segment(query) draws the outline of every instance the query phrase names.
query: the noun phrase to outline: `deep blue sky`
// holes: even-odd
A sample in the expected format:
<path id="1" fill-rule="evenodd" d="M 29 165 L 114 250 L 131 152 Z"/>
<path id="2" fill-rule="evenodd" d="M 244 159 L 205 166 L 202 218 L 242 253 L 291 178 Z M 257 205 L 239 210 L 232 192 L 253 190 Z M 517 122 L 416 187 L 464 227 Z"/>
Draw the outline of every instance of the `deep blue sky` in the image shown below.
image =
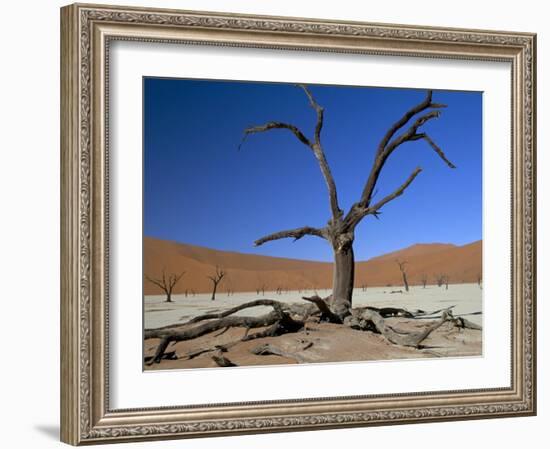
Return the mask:
<path id="1" fill-rule="evenodd" d="M 299 126 L 308 137 L 312 137 L 316 117 L 303 91 L 294 85 L 247 82 L 144 78 L 144 235 L 225 250 L 313 260 L 333 260 L 328 242 L 316 237 L 305 237 L 295 243 L 290 239 L 275 241 L 254 249 L 253 241 L 272 232 L 304 226 L 324 226 L 330 215 L 326 188 L 314 155 L 287 130 L 277 130 L 251 135 L 239 152 L 238 147 L 245 128 L 272 120 L 288 122 Z M 482 238 L 482 93 L 476 92 L 434 91 L 433 101 L 448 104 L 438 119 L 428 122 L 423 128 L 458 168 L 450 170 L 424 141 L 409 142 L 401 146 L 388 160 L 379 180 L 377 200 L 390 193 L 403 183 L 415 167 L 421 166 L 423 171 L 403 195 L 385 206 L 379 221 L 368 215 L 357 228 L 354 248 L 357 261 L 418 243 L 439 242 L 465 244 Z M 322 142 L 337 185 L 340 205 L 346 212 L 359 197 L 371 167 L 376 146 L 388 128 L 407 110 L 424 99 L 426 90 L 311 85 L 310 90 L 325 112 Z"/>

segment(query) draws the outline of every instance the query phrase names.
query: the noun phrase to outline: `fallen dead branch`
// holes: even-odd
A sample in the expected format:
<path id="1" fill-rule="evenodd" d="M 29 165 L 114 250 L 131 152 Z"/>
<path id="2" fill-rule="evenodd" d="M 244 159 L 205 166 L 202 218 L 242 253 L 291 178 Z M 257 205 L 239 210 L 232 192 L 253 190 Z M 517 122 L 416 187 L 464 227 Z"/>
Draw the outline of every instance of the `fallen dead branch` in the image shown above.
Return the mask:
<path id="1" fill-rule="evenodd" d="M 414 318 L 415 316 L 414 314 L 405 309 L 390 307 L 379 308 L 368 306 L 364 308 L 367 309 L 372 310 L 380 314 L 383 318 L 390 317 L 397 317 Z"/>
<path id="2" fill-rule="evenodd" d="M 295 332 L 304 327 L 304 322 L 293 319 L 285 309 L 285 305 L 277 301 L 269 300 L 257 300 L 242 304 L 231 309 L 219 313 L 200 315 L 183 324 L 145 331 L 145 339 L 157 338 L 161 340 L 152 359 L 148 360 L 147 364 L 160 363 L 169 344 L 197 338 L 224 328 L 243 327 L 247 329 L 267 327 L 267 329 L 254 335 L 246 335 L 242 340 L 247 340 L 260 337 L 281 335 L 288 332 Z M 273 311 L 257 317 L 231 315 L 243 309 L 259 306 L 257 305 L 271 306 Z M 197 323 L 201 323 L 195 326 L 189 326 Z"/>
<path id="3" fill-rule="evenodd" d="M 366 308 L 360 309 L 352 309 L 352 315 L 347 324 L 353 328 L 361 330 L 374 330 L 379 333 L 392 343 L 399 345 L 419 348 L 421 342 L 426 339 L 429 335 L 449 319 L 449 312 L 444 312 L 439 320 L 428 326 L 423 330 L 419 332 L 404 332 L 397 330 L 390 326 L 387 322 L 379 313 L 374 310 Z"/>
<path id="4" fill-rule="evenodd" d="M 165 360 L 177 360 L 178 358 L 175 351 L 169 351 L 171 352 L 166 352 L 162 355 L 162 359 Z M 144 362 L 146 363 L 150 362 L 153 358 L 153 356 L 148 356 L 144 358 Z"/>
<path id="5" fill-rule="evenodd" d="M 446 322 L 450 322 L 457 328 L 478 330 L 482 327 L 460 316 L 455 318 L 451 311 L 455 306 L 428 312 L 422 310 L 410 311 L 402 308 L 390 307 L 377 308 L 370 306 L 351 310 L 351 314 L 342 321 L 339 315 L 332 312 L 331 305 L 331 296 L 324 298 L 316 296 L 302 298 L 311 303 L 311 307 L 298 304 L 292 305 L 269 299 L 260 299 L 248 302 L 220 312 L 204 314 L 193 318 L 185 323 L 145 331 L 145 339 L 157 338 L 161 339 L 154 355 L 145 359 L 146 364 L 160 363 L 162 359 L 170 358 L 166 350 L 170 344 L 193 339 L 221 330 L 219 335 L 234 327 L 245 327 L 245 334 L 240 340 L 224 345 L 217 345 L 211 348 L 202 348 L 188 353 L 185 358 L 190 359 L 206 353 L 216 351 L 212 359 L 220 366 L 236 366 L 226 359 L 222 353 L 235 344 L 260 338 L 273 337 L 306 329 L 306 321 L 315 316 L 324 321 L 348 326 L 353 329 L 378 333 L 392 344 L 417 348 L 422 348 L 421 343 L 433 332 Z M 401 318 L 435 320 L 423 326 L 420 330 L 410 331 L 401 330 L 390 325 L 387 318 Z M 293 359 L 302 364 L 304 360 L 299 354 L 289 353 L 271 345 L 261 345 L 253 349 L 259 355 L 272 354 Z M 260 316 L 234 316 L 236 312 L 258 306 L 272 307 L 272 311 Z M 255 333 L 249 334 L 250 329 L 263 328 Z M 174 351 L 173 357 L 177 358 Z"/>
<path id="6" fill-rule="evenodd" d="M 227 358 L 220 352 L 221 353 L 216 354 L 211 357 L 212 359 L 218 366 L 223 367 L 234 367 L 239 366 Z"/>
<path id="7" fill-rule="evenodd" d="M 466 319 L 462 317 L 455 317 L 453 320 L 455 325 L 460 328 L 464 329 L 465 328 L 475 330 L 482 330 L 482 326 L 481 326 Z"/>
<path id="8" fill-rule="evenodd" d="M 298 354 L 288 352 L 284 351 L 279 348 L 269 344 L 263 344 L 252 349 L 251 352 L 256 355 L 275 355 L 295 360 L 298 363 L 305 363 L 306 359 Z"/>

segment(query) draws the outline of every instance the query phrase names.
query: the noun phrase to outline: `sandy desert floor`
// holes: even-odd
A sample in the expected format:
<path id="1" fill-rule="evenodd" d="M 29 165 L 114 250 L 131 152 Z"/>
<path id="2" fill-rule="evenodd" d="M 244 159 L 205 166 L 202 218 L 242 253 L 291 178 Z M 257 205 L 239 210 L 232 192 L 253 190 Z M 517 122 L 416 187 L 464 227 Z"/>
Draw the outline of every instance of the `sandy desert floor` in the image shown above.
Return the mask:
<path id="1" fill-rule="evenodd" d="M 303 363 L 422 358 L 431 357 L 457 357 L 482 355 L 482 331 L 467 329 L 458 329 L 447 322 L 424 341 L 422 350 L 391 344 L 380 335 L 369 332 L 361 332 L 339 325 L 309 322 L 303 331 L 244 342 L 230 348 L 224 355 L 239 366 L 297 363 L 295 359 L 271 355 L 256 356 L 249 351 L 260 345 L 269 343 L 286 352 L 300 354 Z M 396 307 L 412 310 L 434 311 L 452 306 L 454 316 L 463 316 L 470 321 L 483 326 L 482 301 L 482 291 L 477 284 L 454 284 L 448 288 L 429 285 L 424 289 L 420 286 L 413 286 L 408 293 L 398 287 L 373 287 L 366 290 L 355 289 L 353 299 L 354 307 L 370 306 L 379 307 Z M 216 294 L 216 300 L 212 301 L 209 294 L 199 294 L 195 296 L 173 295 L 173 303 L 166 303 L 163 296 L 145 296 L 144 322 L 146 330 L 187 321 L 194 316 L 206 313 L 217 312 L 259 298 L 268 298 L 289 303 L 305 303 L 299 298 L 317 293 L 321 296 L 329 295 L 330 291 L 287 292 L 280 295 L 266 291 L 264 295 L 257 296 L 255 292 L 235 293 L 229 297 L 225 292 Z M 186 355 L 199 349 L 222 345 L 239 340 L 244 335 L 244 328 L 233 328 L 221 334 L 215 333 L 170 346 L 170 351 L 176 351 L 177 360 L 164 360 L 145 369 L 204 368 L 217 366 L 209 352 L 188 360 Z M 410 331 L 422 329 L 430 321 L 421 319 L 388 318 L 389 324 L 399 330 Z M 266 314 L 267 308 L 262 306 L 243 310 L 239 314 L 249 316 Z M 144 341 L 144 355 L 152 355 L 158 343 L 154 338 Z M 402 290 L 402 293 L 390 293 Z"/>

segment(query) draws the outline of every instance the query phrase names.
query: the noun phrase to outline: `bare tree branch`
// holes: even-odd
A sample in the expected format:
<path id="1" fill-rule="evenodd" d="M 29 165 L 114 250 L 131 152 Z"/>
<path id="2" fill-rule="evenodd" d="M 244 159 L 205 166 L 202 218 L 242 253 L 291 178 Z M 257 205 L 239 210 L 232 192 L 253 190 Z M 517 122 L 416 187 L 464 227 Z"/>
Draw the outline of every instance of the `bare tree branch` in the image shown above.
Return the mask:
<path id="1" fill-rule="evenodd" d="M 316 111 L 317 116 L 317 120 L 314 133 L 314 143 L 310 145 L 311 148 L 318 162 L 326 184 L 329 194 L 330 205 L 333 219 L 338 220 L 341 216 L 343 212 L 339 208 L 337 197 L 337 189 L 329 166 L 324 152 L 321 145 L 321 138 L 320 136 L 324 120 L 324 109 L 318 104 L 309 90 L 306 85 L 298 85 L 303 89 L 307 96 L 311 107 Z"/>
<path id="2" fill-rule="evenodd" d="M 316 101 L 306 85 L 299 84 L 298 86 L 302 88 L 307 96 L 311 107 L 316 111 L 317 115 L 317 120 L 314 133 L 315 143 L 320 144 L 320 135 L 322 128 L 323 124 L 324 112 L 324 108 L 319 105 Z"/>
<path id="3" fill-rule="evenodd" d="M 408 264 L 408 261 L 402 261 L 398 259 L 395 260 L 395 261 L 398 265 L 400 270 L 403 271 L 405 267 L 406 264 Z"/>
<path id="4" fill-rule="evenodd" d="M 328 190 L 330 207 L 333 219 L 337 220 L 342 216 L 342 212 L 338 204 L 336 184 L 335 183 L 323 150 L 321 144 L 320 136 L 323 124 L 324 109 L 317 103 L 308 88 L 304 85 L 297 85 L 303 89 L 309 101 L 311 107 L 316 111 L 317 117 L 314 133 L 314 141 L 309 140 L 302 131 L 295 125 L 282 122 L 278 122 L 272 121 L 265 124 L 248 128 L 244 130 L 244 134 L 239 149 L 243 145 L 245 141 L 250 134 L 258 133 L 268 131 L 275 129 L 286 129 L 292 132 L 300 142 L 310 148 L 317 160 Z"/>
<path id="5" fill-rule="evenodd" d="M 263 125 L 253 126 L 255 127 L 250 127 L 244 130 L 244 134 L 241 142 L 239 148 L 242 146 L 249 135 L 257 133 L 264 132 L 276 129 L 286 129 L 290 131 L 297 137 L 299 141 L 306 145 L 306 146 L 311 147 L 312 143 L 310 141 L 297 126 L 290 124 L 279 122 L 272 121 Z"/>
<path id="6" fill-rule="evenodd" d="M 377 212 L 386 204 L 392 200 L 402 195 L 406 188 L 413 182 L 416 177 L 422 170 L 420 167 L 417 167 L 411 174 L 403 184 L 391 194 L 385 197 L 381 200 L 368 209 L 370 209 Z"/>
<path id="7" fill-rule="evenodd" d="M 171 292 L 173 288 L 183 276 L 185 274 L 185 270 L 178 275 L 172 274 L 169 278 L 169 286 Z"/>
<path id="8" fill-rule="evenodd" d="M 166 291 L 164 284 L 160 281 L 150 277 L 147 275 L 145 275 L 145 278 L 150 282 L 162 289 L 164 291 Z"/>
<path id="9" fill-rule="evenodd" d="M 387 132 L 383 138 L 380 142 L 378 148 L 377 155 L 381 153 L 385 148 L 388 143 L 398 130 L 404 126 L 413 116 L 429 108 L 443 108 L 447 106 L 443 104 L 432 103 L 432 97 L 433 93 L 432 90 L 429 90 L 425 99 L 420 103 L 409 110 L 396 122 L 392 126 Z"/>
<path id="10" fill-rule="evenodd" d="M 417 134 L 418 138 L 421 138 L 425 140 L 434 150 L 447 165 L 451 168 L 456 168 L 456 166 L 450 161 L 449 161 L 444 153 L 436 143 L 425 133 L 419 133 L 421 134 Z"/>
<path id="11" fill-rule="evenodd" d="M 392 193 L 383 198 L 372 206 L 365 208 L 361 208 L 354 206 L 347 215 L 344 221 L 345 227 L 352 228 L 355 226 L 367 215 L 373 215 L 376 219 L 380 213 L 380 209 L 386 204 L 396 198 L 402 195 L 406 189 L 414 180 L 422 170 L 420 167 L 417 167 L 402 185 Z"/>
<path id="12" fill-rule="evenodd" d="M 326 238 L 325 234 L 323 229 L 321 229 L 305 226 L 307 227 L 303 227 L 291 230 L 287 230 L 274 233 L 266 236 L 259 239 L 254 242 L 254 246 L 260 246 L 266 242 L 286 238 L 294 238 L 294 242 L 300 239 L 306 235 L 310 235 L 317 236 L 322 238 Z"/>
<path id="13" fill-rule="evenodd" d="M 428 91 L 426 98 L 420 103 L 409 110 L 389 129 L 380 142 L 376 152 L 375 160 L 359 201 L 352 207 L 345 220 L 350 225 L 354 226 L 359 222 L 349 218 L 368 215 L 364 211 L 369 208 L 379 176 L 389 156 L 401 145 L 406 142 L 424 139 L 451 169 L 456 167 L 446 157 L 443 152 L 431 139 L 426 133 L 418 133 L 418 128 L 430 120 L 439 117 L 440 113 L 438 110 L 432 110 L 420 116 L 407 130 L 397 137 L 394 137 L 399 130 L 403 128 L 412 117 L 430 108 L 437 109 L 445 107 L 447 105 L 436 103 L 432 103 L 432 91 Z M 357 210 L 364 212 L 357 214 Z"/>
<path id="14" fill-rule="evenodd" d="M 151 277 L 145 274 L 145 278 L 150 282 L 157 286 L 164 291 L 167 296 L 167 302 L 171 302 L 171 295 L 174 287 L 185 273 L 185 270 L 178 275 L 174 274 L 170 274 L 167 279 L 165 269 L 163 269 L 162 274 L 162 278 L 160 279 L 151 278 Z"/>

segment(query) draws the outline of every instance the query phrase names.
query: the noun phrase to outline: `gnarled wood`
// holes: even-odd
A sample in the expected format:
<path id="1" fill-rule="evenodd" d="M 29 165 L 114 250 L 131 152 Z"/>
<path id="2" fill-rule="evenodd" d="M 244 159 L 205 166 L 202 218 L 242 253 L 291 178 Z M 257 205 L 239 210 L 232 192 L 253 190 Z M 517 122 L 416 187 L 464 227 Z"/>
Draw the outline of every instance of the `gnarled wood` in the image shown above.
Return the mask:
<path id="1" fill-rule="evenodd" d="M 329 202 L 333 220 L 337 220 L 341 217 L 342 212 L 338 204 L 337 191 L 335 183 L 321 143 L 321 130 L 323 125 L 324 109 L 316 102 L 306 85 L 298 85 L 303 89 L 307 96 L 311 107 L 316 111 L 317 117 L 314 133 L 314 141 L 308 139 L 302 131 L 295 125 L 282 122 L 276 122 L 272 121 L 262 125 L 246 128 L 239 148 L 241 147 L 249 135 L 256 133 L 264 132 L 276 129 L 285 129 L 291 131 L 301 143 L 307 146 L 313 153 L 318 162 L 318 164 L 326 184 L 329 196 Z"/>
<path id="2" fill-rule="evenodd" d="M 220 352 L 216 353 L 218 354 L 211 356 L 212 359 L 218 366 L 223 367 L 234 367 L 239 366 L 233 362 L 226 357 Z"/>
<path id="3" fill-rule="evenodd" d="M 307 235 L 317 236 L 326 239 L 326 230 L 306 226 L 306 227 L 297 228 L 295 229 L 277 232 L 266 236 L 259 239 L 254 242 L 254 246 L 260 246 L 266 242 L 286 238 L 294 238 L 294 241 L 296 241 Z"/>
<path id="4" fill-rule="evenodd" d="M 419 129 L 427 122 L 438 117 L 441 109 L 447 105 L 432 102 L 432 91 L 428 91 L 424 100 L 410 109 L 390 127 L 380 142 L 375 153 L 375 157 L 360 198 L 350 209 L 345 216 L 339 206 L 336 186 L 321 143 L 321 132 L 324 121 L 324 109 L 318 104 L 306 85 L 299 85 L 304 91 L 311 107 L 315 110 L 317 117 L 313 138 L 309 138 L 297 126 L 288 123 L 271 121 L 263 125 L 245 128 L 242 143 L 252 134 L 278 129 L 289 130 L 303 144 L 307 146 L 315 155 L 328 190 L 331 217 L 324 228 L 303 227 L 274 233 L 261 238 L 255 241 L 255 247 L 267 242 L 284 238 L 293 238 L 297 240 L 307 235 L 322 237 L 329 241 L 334 251 L 334 269 L 332 298 L 329 306 L 332 313 L 338 316 L 341 321 L 345 320 L 351 313 L 355 269 L 353 251 L 354 229 L 367 214 L 378 218 L 381 209 L 390 202 L 402 195 L 423 169 L 419 167 L 413 171 L 402 185 L 374 204 L 370 204 L 381 172 L 391 154 L 404 143 L 423 139 L 450 168 L 455 168 L 454 164 L 449 160 L 439 146 L 424 132 Z M 415 120 L 405 129 L 409 121 Z"/>
<path id="5" fill-rule="evenodd" d="M 337 315 L 333 313 L 327 301 L 317 295 L 309 297 L 301 297 L 305 300 L 314 304 L 319 309 L 320 313 L 320 319 L 326 321 L 334 323 L 342 323 L 342 319 Z"/>
<path id="6" fill-rule="evenodd" d="M 462 317 L 455 317 L 453 320 L 455 325 L 460 328 L 466 329 L 464 328 L 475 330 L 482 330 L 482 326 L 479 325 Z"/>
<path id="7" fill-rule="evenodd" d="M 169 344 L 194 339 L 221 329 L 236 327 L 242 327 L 249 329 L 264 327 L 268 327 L 269 336 L 274 336 L 289 332 L 295 332 L 304 326 L 303 321 L 293 319 L 284 309 L 282 304 L 276 301 L 266 300 L 257 300 L 233 308 L 227 311 L 216 314 L 208 314 L 199 316 L 181 325 L 145 330 L 144 339 L 158 338 L 161 340 L 153 357 L 147 364 L 159 363 L 163 356 Z M 257 317 L 243 316 L 231 316 L 236 312 L 253 306 L 266 305 L 271 306 L 274 310 L 266 314 Z M 257 338 L 252 336 L 246 336 L 242 340 Z M 201 323 L 195 326 L 189 326 L 197 323 Z"/>
<path id="8" fill-rule="evenodd" d="M 270 344 L 264 344 L 251 349 L 251 353 L 258 355 L 275 355 L 295 360 L 298 363 L 305 363 L 306 359 L 298 354 L 288 352 L 284 351 L 277 347 Z"/>
<path id="9" fill-rule="evenodd" d="M 450 319 L 449 313 L 444 312 L 439 320 L 426 326 L 424 330 L 417 332 L 405 332 L 399 331 L 390 326 L 386 320 L 377 312 L 367 307 L 362 309 L 355 309 L 348 324 L 352 327 L 360 329 L 370 330 L 374 329 L 385 337 L 389 341 L 394 344 L 418 348 L 421 342 L 425 340 L 429 335 L 443 324 Z"/>

